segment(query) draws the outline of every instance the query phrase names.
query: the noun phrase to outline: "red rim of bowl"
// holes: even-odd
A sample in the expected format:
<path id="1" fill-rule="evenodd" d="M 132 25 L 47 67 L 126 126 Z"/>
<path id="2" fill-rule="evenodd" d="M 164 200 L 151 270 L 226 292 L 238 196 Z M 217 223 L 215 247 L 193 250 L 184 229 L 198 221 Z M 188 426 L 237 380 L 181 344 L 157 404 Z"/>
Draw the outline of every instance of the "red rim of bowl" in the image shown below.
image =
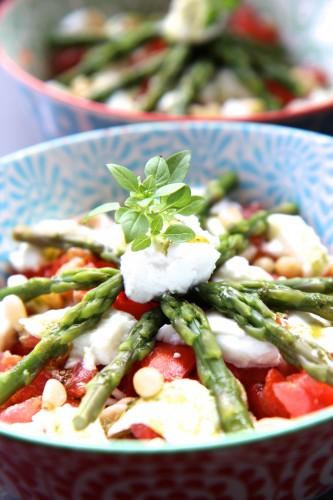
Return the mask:
<path id="1" fill-rule="evenodd" d="M 285 108 L 281 110 L 258 113 L 252 115 L 236 116 L 238 117 L 174 115 L 163 113 L 154 112 L 126 111 L 108 107 L 104 104 L 77 97 L 57 89 L 48 84 L 29 73 L 21 67 L 11 58 L 6 53 L 4 49 L 0 46 L 0 63 L 5 70 L 15 78 L 34 90 L 64 104 L 97 114 L 105 118 L 124 120 L 131 122 L 158 121 L 232 121 L 271 122 L 282 122 L 323 112 L 333 110 L 333 97 L 322 103 L 313 103 L 305 104 L 301 109 L 291 109 Z M 7 13 L 18 0 L 5 0 L 0 7 L 0 23 Z"/>

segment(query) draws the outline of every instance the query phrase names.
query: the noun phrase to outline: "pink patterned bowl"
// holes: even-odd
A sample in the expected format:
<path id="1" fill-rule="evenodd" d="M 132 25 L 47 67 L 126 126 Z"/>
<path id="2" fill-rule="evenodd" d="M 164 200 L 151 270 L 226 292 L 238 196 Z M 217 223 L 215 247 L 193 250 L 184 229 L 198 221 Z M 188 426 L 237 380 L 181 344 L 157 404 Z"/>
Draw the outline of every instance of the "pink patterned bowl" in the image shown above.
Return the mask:
<path id="1" fill-rule="evenodd" d="M 52 138 L 103 127 L 138 122 L 173 120 L 199 120 L 189 116 L 174 116 L 158 113 L 128 112 L 109 108 L 105 105 L 68 95 L 45 84 L 42 80 L 46 75 L 47 55 L 45 49 L 45 38 L 61 17 L 66 13 L 83 5 L 98 5 L 105 13 L 128 8 L 145 12 L 159 11 L 168 4 L 168 0 L 130 0 L 126 2 L 119 0 L 93 0 L 9 0 L 5 0 L 0 15 L 0 63 L 9 78 L 12 88 L 31 121 L 25 125 L 39 129 L 39 141 Z M 298 60 L 315 65 L 325 71 L 333 81 L 333 33 L 329 24 L 324 21 L 332 17 L 333 3 L 329 0 L 317 0 L 311 8 L 308 0 L 299 0 L 295 2 L 287 2 L 283 0 L 250 0 L 254 4 L 272 14 L 286 42 Z M 278 123 L 329 133 L 333 133 L 333 99 L 324 103 L 310 103 L 298 109 L 286 109 L 275 112 L 267 112 L 240 117 L 236 120 Z M 214 121 L 232 121 L 232 118 L 218 118 Z"/>
<path id="2" fill-rule="evenodd" d="M 174 151 L 189 148 L 193 151 L 193 167 L 189 181 L 194 185 L 216 176 L 224 168 L 231 168 L 239 174 L 242 184 L 241 196 L 244 201 L 256 199 L 267 206 L 289 200 L 295 200 L 304 216 L 316 229 L 328 246 L 333 246 L 332 192 L 333 188 L 333 139 L 327 136 L 276 126 L 240 123 L 180 123 L 175 122 L 133 125 L 92 132 L 45 143 L 11 155 L 0 161 L 0 280 L 4 275 L 7 256 L 12 247 L 10 232 L 17 223 L 31 223 L 42 218 L 67 217 L 87 210 L 98 203 L 121 195 L 111 183 L 104 164 L 111 161 L 126 165 L 138 172 L 147 159 L 156 154 L 168 155 Z M 333 485 L 333 407 L 293 421 L 288 428 L 251 431 L 225 436 L 213 442 L 182 446 L 144 444 L 138 441 L 117 440 L 100 445 L 91 445 L 20 434 L 9 429 L 0 431 L 0 486 L 16 498 L 38 500 L 89 500 L 93 498 L 107 500 L 147 500 L 172 498 L 182 500 L 291 500 L 310 500 Z"/>

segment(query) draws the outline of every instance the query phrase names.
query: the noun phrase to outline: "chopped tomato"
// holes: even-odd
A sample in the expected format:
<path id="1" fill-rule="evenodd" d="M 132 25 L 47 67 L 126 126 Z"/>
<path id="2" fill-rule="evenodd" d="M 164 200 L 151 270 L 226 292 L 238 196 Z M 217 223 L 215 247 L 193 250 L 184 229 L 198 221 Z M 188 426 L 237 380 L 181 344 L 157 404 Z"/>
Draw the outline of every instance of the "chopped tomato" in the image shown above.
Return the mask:
<path id="1" fill-rule="evenodd" d="M 267 417 L 276 417 L 289 418 L 289 413 L 285 406 L 277 396 L 274 389 L 279 383 L 283 383 L 285 379 L 284 375 L 277 369 L 273 368 L 268 371 L 265 381 L 263 392 L 263 408 L 265 413 Z"/>
<path id="2" fill-rule="evenodd" d="M 143 314 L 157 307 L 159 303 L 152 301 L 143 304 L 136 302 L 128 298 L 122 290 L 118 295 L 114 303 L 113 304 L 113 308 L 122 311 L 126 312 L 132 315 L 137 319 L 140 319 Z"/>
<path id="3" fill-rule="evenodd" d="M 11 354 L 8 350 L 4 352 L 0 352 L 0 372 L 3 372 L 8 370 L 14 366 L 21 360 L 21 356 L 15 354 Z"/>
<path id="4" fill-rule="evenodd" d="M 84 367 L 82 363 L 78 362 L 74 367 L 70 369 L 64 370 L 65 373 L 59 377 L 63 384 L 64 384 L 69 398 L 78 399 L 84 396 L 86 389 L 86 384 L 94 377 L 97 372 L 97 369 L 89 370 Z"/>
<path id="5" fill-rule="evenodd" d="M 128 60 L 129 60 L 130 64 L 136 64 L 140 62 L 145 60 L 152 55 L 162 51 L 166 49 L 167 45 L 162 38 L 155 38 L 137 50 L 130 56 Z"/>
<path id="6" fill-rule="evenodd" d="M 16 354 L 22 356 L 27 354 L 37 345 L 40 340 L 39 338 L 32 335 L 24 335 L 18 340 L 12 348 L 11 350 L 13 354 Z"/>
<path id="7" fill-rule="evenodd" d="M 295 98 L 295 94 L 294 94 L 288 89 L 280 83 L 273 80 L 270 80 L 266 81 L 266 87 L 271 94 L 278 99 L 281 104 L 285 106 L 289 103 Z"/>
<path id="8" fill-rule="evenodd" d="M 274 25 L 259 15 L 257 13 L 253 8 L 247 5 L 242 5 L 232 14 L 228 23 L 229 30 L 234 34 L 253 39 L 268 44 L 276 44 L 279 40 L 278 31 Z"/>
<path id="9" fill-rule="evenodd" d="M 157 433 L 147 425 L 138 423 L 139 424 L 132 424 L 130 427 L 131 433 L 133 434 L 134 438 L 142 440 L 147 440 L 157 438 L 161 438 L 161 435 Z"/>
<path id="10" fill-rule="evenodd" d="M 52 54 L 51 63 L 51 69 L 53 74 L 57 75 L 69 69 L 78 63 L 79 63 L 83 56 L 86 51 L 85 47 L 80 47 L 72 47 L 64 48 L 57 50 Z"/>
<path id="11" fill-rule="evenodd" d="M 263 210 L 263 206 L 261 203 L 257 202 L 252 202 L 247 205 L 243 206 L 241 212 L 242 210 L 242 214 L 245 219 L 249 219 L 251 217 L 256 213 L 259 211 Z"/>
<path id="12" fill-rule="evenodd" d="M 41 397 L 33 397 L 21 403 L 13 405 L 0 412 L 0 421 L 10 423 L 24 423 L 31 422 L 33 417 L 41 408 Z"/>
<path id="13" fill-rule="evenodd" d="M 140 363 L 140 367 L 150 366 L 155 368 L 162 373 L 166 381 L 183 378 L 189 375 L 195 366 L 195 357 L 193 349 L 191 347 L 183 345 L 173 345 L 161 342 L 157 342 L 152 352 Z"/>
<path id="14" fill-rule="evenodd" d="M 264 384 L 266 376 L 268 372 L 269 368 L 262 368 L 258 367 L 248 368 L 239 368 L 231 364 L 228 364 L 228 368 L 230 369 L 237 379 L 239 379 L 242 384 L 247 388 L 257 383 Z"/>
<path id="15" fill-rule="evenodd" d="M 23 387 L 13 394 L 5 404 L 7 406 L 20 403 L 34 397 L 40 396 L 42 393 L 45 385 L 48 379 L 52 378 L 50 373 L 44 369 L 37 375 L 31 383 L 24 387 Z"/>

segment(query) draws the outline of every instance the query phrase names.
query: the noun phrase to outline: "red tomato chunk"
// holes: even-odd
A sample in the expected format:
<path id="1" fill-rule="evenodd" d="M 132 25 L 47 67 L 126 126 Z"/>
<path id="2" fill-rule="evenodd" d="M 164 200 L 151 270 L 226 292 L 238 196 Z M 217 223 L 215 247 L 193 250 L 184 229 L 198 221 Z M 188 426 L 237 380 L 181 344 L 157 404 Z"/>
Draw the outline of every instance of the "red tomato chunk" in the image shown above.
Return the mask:
<path id="1" fill-rule="evenodd" d="M 13 424 L 14 423 L 24 423 L 31 422 L 33 417 L 41 408 L 41 396 L 31 398 L 21 403 L 11 406 L 0 412 L 0 421 Z"/>
<path id="2" fill-rule="evenodd" d="M 121 311 L 126 312 L 134 316 L 138 321 L 144 313 L 149 311 L 157 307 L 158 303 L 153 301 L 142 304 L 134 301 L 128 298 L 122 290 L 119 294 L 113 304 L 113 308 Z"/>
<path id="3" fill-rule="evenodd" d="M 140 367 L 150 366 L 155 368 L 163 374 L 165 381 L 169 381 L 186 377 L 191 373 L 195 366 L 195 357 L 193 349 L 191 347 L 183 345 L 173 345 L 161 342 L 157 342 L 152 352 L 140 363 Z"/>
<path id="4" fill-rule="evenodd" d="M 133 434 L 134 438 L 141 440 L 148 440 L 156 438 L 161 438 L 161 436 L 148 426 L 147 425 L 138 423 L 139 424 L 132 424 L 130 427 L 131 433 Z"/>

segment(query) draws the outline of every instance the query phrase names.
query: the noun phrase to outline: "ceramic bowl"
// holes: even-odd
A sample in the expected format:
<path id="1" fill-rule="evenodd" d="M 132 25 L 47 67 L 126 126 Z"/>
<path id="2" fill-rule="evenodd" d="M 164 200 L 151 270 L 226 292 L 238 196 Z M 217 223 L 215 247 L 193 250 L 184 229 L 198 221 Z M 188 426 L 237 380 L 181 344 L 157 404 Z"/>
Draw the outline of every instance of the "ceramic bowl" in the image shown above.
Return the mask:
<path id="1" fill-rule="evenodd" d="M 1 273 L 4 277 L 7 256 L 12 246 L 10 235 L 12 228 L 19 223 L 30 223 L 49 217 L 65 217 L 84 212 L 97 203 L 119 197 L 119 193 L 104 165 L 111 161 L 128 166 L 139 173 L 147 159 L 156 154 L 168 154 L 189 147 L 193 153 L 193 166 L 189 180 L 195 186 L 215 177 L 225 169 L 234 169 L 240 176 L 242 189 L 238 192 L 243 201 L 257 200 L 268 206 L 289 200 L 297 203 L 303 216 L 313 225 L 328 246 L 333 247 L 333 139 L 323 135 L 276 126 L 255 124 L 203 123 L 164 123 L 132 125 L 91 132 L 49 142 L 8 156 L 0 162 L 0 251 Z M 174 498 L 187 500 L 249 500 L 310 500 L 333 485 L 333 407 L 291 422 L 289 428 L 236 434 L 213 442 L 179 446 L 150 447 L 137 441 L 117 441 L 94 446 L 21 435 L 9 430 L 0 432 L 0 485 L 16 498 L 42 500 L 138 499 L 145 500 Z"/>
<path id="2" fill-rule="evenodd" d="M 135 122 L 177 119 L 181 120 L 196 119 L 187 117 L 174 117 L 158 113 L 126 112 L 108 108 L 105 104 L 96 103 L 65 94 L 47 85 L 41 80 L 47 76 L 47 54 L 45 46 L 45 38 L 63 16 L 68 12 L 84 5 L 98 6 L 108 13 L 128 9 L 145 12 L 160 11 L 168 4 L 168 0 L 93 0 L 6 0 L 3 5 L 0 21 L 0 31 L 1 63 L 9 79 L 8 85 L 27 118 L 26 128 L 35 130 L 34 137 L 36 141 L 43 140 L 98 128 Z M 268 11 L 276 21 L 283 39 L 298 61 L 314 64 L 328 73 L 333 85 L 333 34 L 330 21 L 333 15 L 333 3 L 329 0 L 287 2 L 283 0 L 251 0 L 253 4 L 265 12 Z M 242 117 L 243 120 L 259 121 L 279 123 L 325 132 L 333 132 L 333 100 L 322 104 L 310 104 L 296 110 L 285 110 Z"/>

